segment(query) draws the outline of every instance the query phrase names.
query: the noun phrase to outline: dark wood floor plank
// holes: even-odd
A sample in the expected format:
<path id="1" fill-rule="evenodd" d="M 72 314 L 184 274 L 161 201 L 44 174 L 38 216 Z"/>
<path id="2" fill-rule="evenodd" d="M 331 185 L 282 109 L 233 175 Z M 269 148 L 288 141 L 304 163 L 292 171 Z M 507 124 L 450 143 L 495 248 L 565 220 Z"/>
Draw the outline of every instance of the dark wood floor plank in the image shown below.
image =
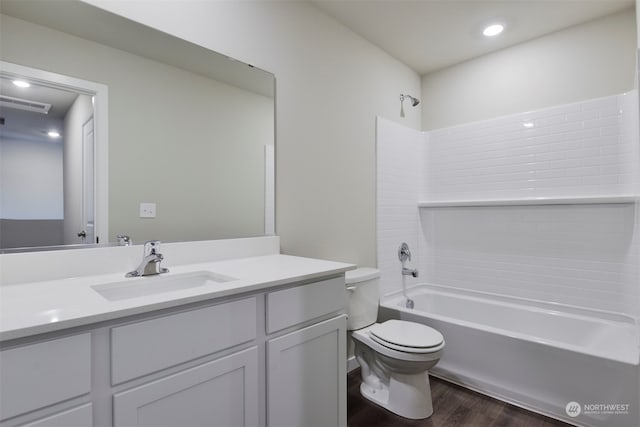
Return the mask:
<path id="1" fill-rule="evenodd" d="M 434 377 L 430 377 L 434 412 L 430 418 L 423 420 L 409 420 L 398 416 L 378 406 L 361 396 L 359 388 L 361 380 L 359 369 L 348 373 L 348 400 L 347 407 L 349 427 L 571 427 L 570 425 L 517 407 Z"/>

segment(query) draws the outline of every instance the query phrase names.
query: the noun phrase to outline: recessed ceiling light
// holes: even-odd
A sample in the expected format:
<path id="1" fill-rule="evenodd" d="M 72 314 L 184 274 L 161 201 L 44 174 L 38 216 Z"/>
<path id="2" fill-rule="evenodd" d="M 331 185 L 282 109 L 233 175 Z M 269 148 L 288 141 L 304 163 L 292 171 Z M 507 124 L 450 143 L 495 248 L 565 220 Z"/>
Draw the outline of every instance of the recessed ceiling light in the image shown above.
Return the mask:
<path id="1" fill-rule="evenodd" d="M 534 127 L 534 123 L 532 122 L 524 122 L 523 125 L 525 128 L 532 128 Z"/>
<path id="2" fill-rule="evenodd" d="M 60 137 L 60 135 L 58 131 L 52 130 L 47 133 L 48 136 L 52 138 L 56 138 Z"/>
<path id="3" fill-rule="evenodd" d="M 488 37 L 492 37 L 497 35 L 501 33 L 504 29 L 504 26 L 501 24 L 493 24 L 488 26 L 483 30 L 483 34 Z"/>
<path id="4" fill-rule="evenodd" d="M 13 83 L 15 85 L 22 88 L 27 88 L 31 86 L 28 82 L 21 80 L 14 80 Z"/>

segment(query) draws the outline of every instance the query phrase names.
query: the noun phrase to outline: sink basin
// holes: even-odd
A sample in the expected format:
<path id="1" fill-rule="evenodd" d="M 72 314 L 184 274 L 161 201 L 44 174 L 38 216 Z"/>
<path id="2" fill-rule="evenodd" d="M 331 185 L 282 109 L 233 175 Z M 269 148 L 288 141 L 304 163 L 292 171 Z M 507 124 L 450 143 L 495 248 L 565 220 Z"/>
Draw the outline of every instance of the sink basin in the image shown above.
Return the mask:
<path id="1" fill-rule="evenodd" d="M 166 276 L 161 275 L 133 278 L 119 282 L 103 284 L 91 286 L 93 290 L 109 301 L 116 301 L 133 298 L 152 295 L 179 290 L 189 289 L 217 283 L 223 283 L 236 280 L 236 278 L 206 271 L 193 272 Z"/>

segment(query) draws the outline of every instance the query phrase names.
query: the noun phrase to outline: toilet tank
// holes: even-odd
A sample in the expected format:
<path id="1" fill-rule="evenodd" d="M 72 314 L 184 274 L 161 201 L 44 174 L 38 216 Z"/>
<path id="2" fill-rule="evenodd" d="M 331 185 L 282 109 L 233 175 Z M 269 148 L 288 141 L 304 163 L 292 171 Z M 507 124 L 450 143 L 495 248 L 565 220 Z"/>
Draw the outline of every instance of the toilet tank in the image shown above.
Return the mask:
<path id="1" fill-rule="evenodd" d="M 345 278 L 347 293 L 347 312 L 348 316 L 347 327 L 348 330 L 355 330 L 363 328 L 376 322 L 379 302 L 379 278 L 380 274 L 379 270 L 372 268 L 359 268 L 345 273 Z"/>

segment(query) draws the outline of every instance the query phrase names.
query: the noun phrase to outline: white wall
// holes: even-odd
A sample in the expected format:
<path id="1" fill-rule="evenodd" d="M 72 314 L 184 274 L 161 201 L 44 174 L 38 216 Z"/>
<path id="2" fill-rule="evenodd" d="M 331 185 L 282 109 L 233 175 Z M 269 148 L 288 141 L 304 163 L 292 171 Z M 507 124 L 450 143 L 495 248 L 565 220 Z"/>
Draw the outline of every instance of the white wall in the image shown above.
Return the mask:
<path id="1" fill-rule="evenodd" d="M 422 76 L 422 129 L 433 129 L 547 107 L 621 93 L 635 88 L 636 24 L 634 8 L 554 33 L 441 70 Z"/>
<path id="2" fill-rule="evenodd" d="M 9 219 L 63 219 L 63 200 L 62 196 L 63 180 L 63 151 L 61 142 L 7 139 L 3 136 L 0 140 L 0 218 Z"/>
<path id="3" fill-rule="evenodd" d="M 379 115 L 399 120 L 413 128 L 420 128 L 420 108 L 406 109 L 407 118 L 399 119 L 399 93 L 419 93 L 421 80 L 416 73 L 312 6 L 303 2 L 220 1 L 214 2 L 182 2 L 177 0 L 160 2 L 87 0 L 87 2 L 272 72 L 276 77 L 276 228 L 284 253 L 346 261 L 365 266 L 376 265 L 375 215 L 375 116 Z"/>
<path id="4" fill-rule="evenodd" d="M 637 46 L 640 46 L 640 0 L 636 0 L 635 4 L 636 22 L 636 24 Z"/>

